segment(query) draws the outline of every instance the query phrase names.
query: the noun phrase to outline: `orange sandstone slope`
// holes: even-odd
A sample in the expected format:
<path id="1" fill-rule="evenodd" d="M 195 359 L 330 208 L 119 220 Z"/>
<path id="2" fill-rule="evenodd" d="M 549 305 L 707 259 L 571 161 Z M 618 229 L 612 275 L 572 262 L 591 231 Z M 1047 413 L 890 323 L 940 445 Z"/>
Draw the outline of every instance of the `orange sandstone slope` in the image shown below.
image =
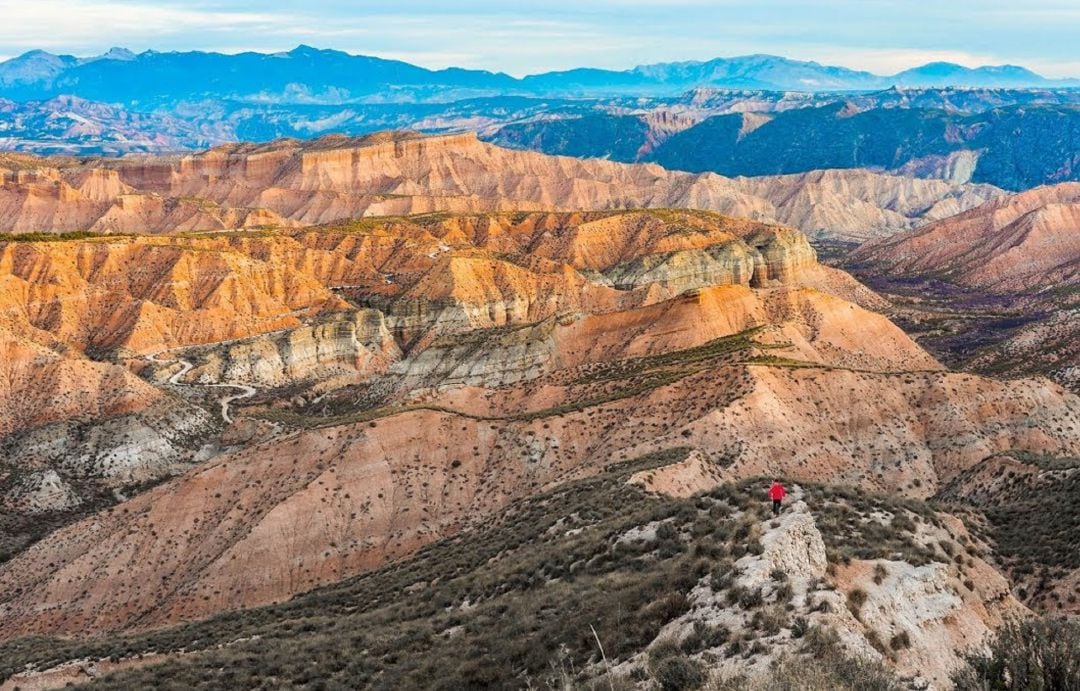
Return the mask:
<path id="1" fill-rule="evenodd" d="M 14 232 L 91 230 L 102 232 L 143 232 L 310 225 L 363 216 L 507 210 L 559 210 L 646 207 L 694 207 L 787 224 L 818 235 L 859 239 L 902 230 L 978 204 L 1001 193 L 992 187 L 895 177 L 857 170 L 750 179 L 734 179 L 669 171 L 654 165 L 635 165 L 560 157 L 497 147 L 468 134 L 425 137 L 409 133 L 382 133 L 358 139 L 328 137 L 308 142 L 284 140 L 262 145 L 230 145 L 183 157 L 137 157 L 115 160 L 27 159 L 6 171 L 0 162 L 0 231 Z"/>
<path id="2" fill-rule="evenodd" d="M 1012 323 L 1002 329 L 991 322 L 990 339 L 976 332 L 977 351 L 965 353 L 964 366 L 973 370 L 1015 374 L 1045 374 L 1076 391 L 1080 391 L 1080 184 L 1069 183 L 1039 188 L 995 200 L 948 219 L 888 239 L 866 243 L 849 258 L 865 272 L 879 272 L 905 280 L 926 278 L 956 284 L 975 294 L 990 294 L 998 312 L 1012 313 Z M 965 316 L 958 331 L 964 332 L 964 323 L 979 325 L 977 308 L 971 306 L 970 295 L 959 295 L 952 310 Z"/>
<path id="3" fill-rule="evenodd" d="M 731 283 L 761 287 L 799 280 L 871 304 L 877 298 L 840 272 L 820 266 L 803 235 L 789 229 L 697 211 L 555 213 L 369 220 L 326 229 L 289 232 L 182 237 L 107 238 L 58 242 L 0 242 L 0 322 L 23 337 L 43 343 L 58 341 L 84 352 L 146 355 L 176 347 L 218 342 L 298 326 L 317 316 L 351 309 L 348 299 L 382 308 L 400 329 L 422 332 L 433 326 L 481 327 L 543 318 L 570 311 L 609 311 L 666 298 L 692 288 Z"/>
<path id="4" fill-rule="evenodd" d="M 8 327 L 36 340 L 53 339 L 83 351 L 103 352 L 121 350 L 148 353 L 178 345 L 223 340 L 298 324 L 302 314 L 344 307 L 344 303 L 313 277 L 292 267 L 275 264 L 269 256 L 250 256 L 232 249 L 227 241 L 158 241 L 151 238 L 126 238 L 73 242 L 0 242 L 0 318 Z"/>
<path id="5" fill-rule="evenodd" d="M 164 394 L 121 367 L 74 357 L 65 357 L 38 344 L 21 339 L 9 332 L 0 329 L 0 421 L 0 437 L 19 431 L 78 416 L 101 419 L 130 413 L 147 407 L 161 400 Z"/>
<path id="6" fill-rule="evenodd" d="M 933 274 L 967 287 L 999 293 L 1031 293 L 1042 289 L 1080 284 L 1080 183 L 1066 183 L 999 198 L 955 216 L 916 230 L 866 244 L 853 255 L 852 260 L 872 262 L 896 274 Z"/>
<path id="7" fill-rule="evenodd" d="M 168 240 L 210 255 L 224 251 L 286 267 L 333 286 L 356 319 L 327 322 L 353 339 L 363 324 L 376 357 L 357 365 L 352 379 L 289 380 L 319 340 L 317 324 L 174 352 L 191 363 L 185 382 L 228 383 L 230 375 L 259 376 L 265 390 L 234 414 L 275 420 L 282 432 L 225 453 L 105 513 L 56 531 L 0 567 L 0 637 L 37 633 L 72 634 L 151 627 L 275 601 L 393 560 L 487 518 L 516 498 L 657 449 L 692 446 L 711 481 L 775 472 L 794 479 L 839 482 L 922 497 L 992 455 L 1007 451 L 1060 455 L 1080 454 L 1080 399 L 1043 380 L 1003 382 L 948 372 L 885 318 L 822 288 L 867 300 L 873 297 L 843 273 L 819 267 L 803 236 L 786 229 L 695 212 L 522 214 L 367 221 L 333 229 L 253 237 L 212 237 Z M 268 373 L 253 371 L 252 353 L 295 365 Z"/>

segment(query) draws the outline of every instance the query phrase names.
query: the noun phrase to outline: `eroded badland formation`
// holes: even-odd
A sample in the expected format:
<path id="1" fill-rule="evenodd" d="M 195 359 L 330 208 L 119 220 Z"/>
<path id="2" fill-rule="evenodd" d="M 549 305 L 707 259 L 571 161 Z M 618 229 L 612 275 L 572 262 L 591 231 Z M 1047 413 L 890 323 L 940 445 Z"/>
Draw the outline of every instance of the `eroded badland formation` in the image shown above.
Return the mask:
<path id="1" fill-rule="evenodd" d="M 1072 185 L 1007 196 L 992 188 L 850 171 L 743 180 L 501 149 L 473 138 L 380 135 L 365 139 L 225 147 L 194 156 L 112 160 L 0 158 L 0 227 L 17 234 L 0 240 L 0 549 L 0 657 L 7 686 L 57 685 L 98 675 L 105 686 L 152 684 L 158 678 L 210 679 L 227 667 L 235 684 L 304 684 L 305 664 L 345 686 L 410 686 L 436 675 L 471 685 L 526 683 L 562 666 L 581 683 L 616 678 L 647 685 L 673 645 L 697 668 L 751 682 L 833 650 L 875 661 L 911 683 L 945 688 L 961 657 L 1009 618 L 1030 611 L 1079 611 L 1080 567 L 1067 550 L 1072 512 L 1042 526 L 1020 522 L 1047 492 L 1074 493 L 1080 444 L 1080 400 L 1074 391 L 1078 192 Z M 883 314 L 913 319 L 914 309 L 821 262 L 807 237 L 872 238 L 850 260 L 862 274 L 948 278 L 960 287 L 1039 302 L 1044 316 L 983 357 L 1001 365 L 996 376 L 951 370 Z M 796 493 L 780 520 L 761 520 L 759 476 L 782 476 Z M 1053 380 L 1001 363 L 1060 338 Z M 535 616 L 531 631 L 552 650 L 514 653 L 525 633 L 504 628 Z M 245 655 L 279 662 L 240 665 Z M 609 647 L 602 661 L 591 637 Z"/>
<path id="2" fill-rule="evenodd" d="M 484 144 L 471 134 L 426 137 L 405 133 L 383 133 L 356 139 L 331 136 L 308 142 L 288 140 L 259 145 L 225 145 L 197 155 L 119 159 L 46 159 L 14 154 L 0 157 L 0 232 L 53 232 L 76 231 L 153 233 L 271 225 L 293 227 L 325 223 L 361 215 L 394 215 L 436 212 L 471 213 L 510 210 L 567 211 L 643 207 L 687 207 L 713 210 L 739 217 L 787 224 L 816 235 L 862 238 L 912 227 L 923 221 L 944 218 L 1002 194 L 992 186 L 900 177 L 859 170 L 841 170 L 756 178 L 736 178 L 669 171 L 654 165 L 635 165 L 545 155 Z"/>

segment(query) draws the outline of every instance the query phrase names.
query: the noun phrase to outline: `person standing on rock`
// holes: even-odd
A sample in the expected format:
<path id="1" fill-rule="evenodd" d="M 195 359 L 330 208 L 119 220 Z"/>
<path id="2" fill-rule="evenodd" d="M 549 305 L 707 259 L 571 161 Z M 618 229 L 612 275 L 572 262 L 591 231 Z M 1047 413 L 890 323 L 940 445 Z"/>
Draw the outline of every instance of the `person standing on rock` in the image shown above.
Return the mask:
<path id="1" fill-rule="evenodd" d="M 768 495 L 772 502 L 772 509 L 774 517 L 779 516 L 781 509 L 783 500 L 786 495 L 786 491 L 779 479 L 775 479 L 768 491 Z"/>

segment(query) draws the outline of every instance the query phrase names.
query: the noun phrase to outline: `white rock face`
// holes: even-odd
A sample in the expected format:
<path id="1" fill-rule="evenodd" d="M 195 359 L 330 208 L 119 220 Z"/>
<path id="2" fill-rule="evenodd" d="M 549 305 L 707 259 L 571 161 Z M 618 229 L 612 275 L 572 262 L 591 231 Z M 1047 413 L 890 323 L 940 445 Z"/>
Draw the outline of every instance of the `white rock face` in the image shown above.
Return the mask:
<path id="1" fill-rule="evenodd" d="M 342 313 L 322 322 L 293 329 L 253 337 L 194 351 L 184 355 L 197 363 L 185 380 L 203 385 L 224 382 L 243 382 L 261 388 L 272 388 L 300 382 L 346 377 L 358 378 L 381 372 L 401 356 L 382 314 L 376 310 L 360 310 L 354 313 Z"/>
<path id="2" fill-rule="evenodd" d="M 888 561 L 875 562 L 888 572 L 881 585 L 875 588 L 860 612 L 862 620 L 869 626 L 882 625 L 890 629 L 894 628 L 910 631 L 920 630 L 930 622 L 940 621 L 951 611 L 961 606 L 963 601 L 950 582 L 948 565 L 935 563 L 916 567 L 906 562 Z"/>
<path id="3" fill-rule="evenodd" d="M 390 374 L 400 378 L 399 386 L 406 389 L 417 387 L 425 383 L 436 383 L 436 387 L 485 386 L 502 386 L 532 379 L 551 369 L 556 347 L 552 339 L 555 322 L 550 319 L 538 324 L 518 327 L 484 335 L 484 340 L 457 335 L 449 335 L 438 338 L 429 346 L 417 354 L 394 364 L 390 369 Z"/>
<path id="4" fill-rule="evenodd" d="M 778 526 L 772 529 L 772 521 L 768 522 L 769 529 L 763 534 L 761 541 L 764 551 L 760 556 L 747 555 L 735 563 L 741 574 L 737 582 L 744 587 L 755 588 L 763 586 L 771 581 L 773 571 L 783 571 L 796 589 L 811 579 L 824 577 L 827 565 L 825 544 L 804 501 L 798 501 L 786 508 L 777 520 Z"/>
<path id="5" fill-rule="evenodd" d="M 76 507 L 82 503 L 77 494 L 59 475 L 55 470 L 49 469 L 29 475 L 15 490 L 10 502 L 28 512 L 59 511 L 71 509 Z"/>
<path id="6" fill-rule="evenodd" d="M 703 578 L 690 592 L 691 610 L 664 626 L 652 645 L 667 641 L 681 642 L 698 625 L 727 628 L 730 642 L 746 635 L 765 645 L 765 652 L 749 656 L 713 649 L 695 655 L 715 680 L 739 678 L 750 684 L 766 684 L 772 663 L 784 655 L 800 656 L 801 640 L 791 630 L 795 620 L 834 631 L 847 654 L 890 665 L 913 689 L 951 689 L 950 675 L 964 651 L 979 647 L 1004 618 L 1022 615 L 1027 611 L 1010 595 L 1007 581 L 982 559 L 962 546 L 971 542 L 961 522 L 946 516 L 919 523 L 911 539 L 928 549 L 945 542 L 953 543 L 955 554 L 963 554 L 962 564 L 938 551 L 939 560 L 920 565 L 898 560 L 855 560 L 829 568 L 825 543 L 809 506 L 802 499 L 802 489 L 795 485 L 781 516 L 751 523 L 751 540 L 760 529 L 761 554 L 747 554 L 735 562 L 733 588 L 714 589 L 711 575 Z M 763 633 L 753 619 L 763 612 L 788 612 L 788 623 L 772 636 Z M 628 675 L 634 667 L 647 663 L 647 653 L 619 664 L 616 672 Z M 883 510 L 864 515 L 861 520 L 889 523 L 893 514 Z M 731 595 L 736 592 L 759 595 L 758 604 L 747 607 Z M 865 594 L 860 606 L 848 608 L 849 596 L 856 590 Z M 731 519 L 746 520 L 736 513 Z"/>
<path id="7" fill-rule="evenodd" d="M 978 648 L 1004 619 L 1030 614 L 1026 608 L 1012 597 L 1005 578 L 980 558 L 969 555 L 959 567 L 956 562 L 935 561 L 918 567 L 902 560 L 855 561 L 839 570 L 836 581 L 844 594 L 859 589 L 867 594 L 853 627 L 866 641 L 874 637 L 887 647 L 894 636 L 908 634 L 910 646 L 893 651 L 895 659 L 890 661 L 900 674 L 918 680 L 928 689 L 951 689 L 950 673 L 961 663 L 960 655 L 965 651 Z M 917 538 L 925 544 L 949 541 L 967 533 L 962 524 L 954 519 L 944 521 L 945 528 L 922 524 Z"/>
<path id="8" fill-rule="evenodd" d="M 93 423 L 62 422 L 31 430 L 11 440 L 7 449 L 7 460 L 14 466 L 25 468 L 56 468 L 67 476 L 102 481 L 106 486 L 115 487 L 156 480 L 189 468 L 200 440 L 215 429 L 215 422 L 207 412 L 194 406 L 177 405 L 171 400 L 134 414 L 110 418 Z"/>

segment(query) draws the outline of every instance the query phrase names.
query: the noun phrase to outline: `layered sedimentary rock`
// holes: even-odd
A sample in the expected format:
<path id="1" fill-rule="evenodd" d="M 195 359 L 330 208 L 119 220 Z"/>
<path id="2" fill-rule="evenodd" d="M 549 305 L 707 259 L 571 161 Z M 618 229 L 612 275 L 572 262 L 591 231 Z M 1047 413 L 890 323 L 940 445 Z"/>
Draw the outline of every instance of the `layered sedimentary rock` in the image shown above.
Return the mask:
<path id="1" fill-rule="evenodd" d="M 1080 451 L 1080 400 L 1040 381 L 1008 383 L 947 373 L 884 318 L 808 288 L 784 287 L 762 291 L 736 285 L 716 287 L 651 305 L 546 326 L 546 367 L 514 386 L 483 385 L 484 375 L 469 366 L 452 386 L 417 391 L 376 415 L 295 432 L 222 457 L 127 503 L 124 511 L 98 517 L 92 536 L 83 524 L 59 531 L 0 569 L 0 583 L 10 595 L 0 606 L 6 632 L 101 630 L 154 625 L 274 601 L 411 553 L 419 546 L 461 530 L 519 497 L 568 478 L 586 476 L 612 462 L 658 448 L 692 446 L 722 479 L 769 473 L 810 480 L 830 480 L 926 496 L 944 481 L 988 455 L 1009 447 L 1068 454 Z M 473 351 L 476 362 L 496 361 L 501 353 Z M 489 343 L 506 342 L 498 329 Z"/>
<path id="2" fill-rule="evenodd" d="M 384 133 L 360 139 L 329 137 L 309 142 L 285 140 L 263 145 L 228 145 L 190 156 L 81 161 L 20 158 L 17 165 L 0 163 L 0 231 L 29 232 L 95 231 L 102 232 L 165 232 L 316 224 L 363 216 L 447 212 L 602 209 L 637 207 L 693 207 L 786 224 L 826 237 L 861 238 L 903 230 L 999 195 L 995 188 L 889 176 L 859 170 L 747 179 L 673 172 L 654 165 L 632 165 L 552 156 L 483 144 L 470 134 L 429 137 L 399 133 Z"/>
<path id="3" fill-rule="evenodd" d="M 1067 183 L 1037 189 L 997 199 L 963 213 L 917 230 L 867 244 L 853 256 L 855 261 L 870 261 L 897 274 L 931 273 L 967 287 L 1001 293 L 1030 293 L 1043 288 L 1076 285 L 1080 280 L 1080 183 Z"/>
<path id="4" fill-rule="evenodd" d="M 220 407 L 230 430 L 181 475 L 45 537 L 0 567 L 0 637 L 37 633 L 70 634 L 160 626 L 270 602 L 374 568 L 483 522 L 517 499 L 653 451 L 691 447 L 699 473 L 714 482 L 768 474 L 926 497 L 988 456 L 1005 452 L 1064 455 L 1080 453 L 1080 399 L 1043 380 L 999 381 L 949 372 L 874 308 L 881 301 L 845 273 L 820 266 L 804 236 L 788 228 L 701 212 L 657 210 L 627 212 L 507 213 L 368 220 L 306 230 L 45 243 L 12 241 L 0 247 L 6 328 L 38 347 L 49 341 L 124 363 L 156 383 L 168 401 L 184 396 L 217 416 L 218 384 L 252 389 Z M 23 489 L 26 502 L 63 499 L 62 490 L 45 475 Z"/>
<path id="5" fill-rule="evenodd" d="M 977 325 L 969 339 L 977 345 L 961 352 L 961 363 L 977 371 L 1046 375 L 1080 392 L 1080 197 L 1080 184 L 1071 183 L 1036 189 L 995 200 L 948 219 L 887 239 L 866 243 L 849 260 L 867 275 L 884 273 L 901 281 L 943 282 L 960 287 L 953 298 L 939 300 L 948 311 L 953 311 Z M 988 311 L 989 334 L 978 328 L 980 311 Z M 991 304 L 989 310 L 978 303 Z"/>
<path id="6" fill-rule="evenodd" d="M 194 361 L 195 365 L 184 378 L 185 382 L 211 384 L 224 381 L 242 382 L 259 387 L 277 388 L 302 383 L 318 382 L 320 387 L 331 388 L 342 378 L 366 377 L 383 372 L 394 362 L 401 358 L 401 353 L 382 313 L 375 310 L 335 313 L 312 324 L 233 341 L 229 343 L 184 351 L 184 357 Z"/>

